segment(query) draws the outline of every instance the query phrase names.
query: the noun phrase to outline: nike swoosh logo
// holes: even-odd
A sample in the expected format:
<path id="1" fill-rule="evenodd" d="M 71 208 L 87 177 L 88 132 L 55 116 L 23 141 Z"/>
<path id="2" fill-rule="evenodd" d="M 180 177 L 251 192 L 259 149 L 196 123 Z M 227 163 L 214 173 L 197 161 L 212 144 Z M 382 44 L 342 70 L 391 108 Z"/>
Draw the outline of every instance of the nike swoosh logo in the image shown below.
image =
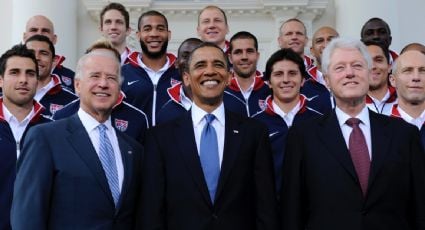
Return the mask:
<path id="1" fill-rule="evenodd" d="M 270 134 L 269 133 L 269 137 L 271 137 L 279 133 L 280 132 L 274 132 Z"/>
<path id="2" fill-rule="evenodd" d="M 131 81 L 127 82 L 128 87 L 129 86 L 139 81 L 140 80 L 134 80 L 136 81 Z"/>

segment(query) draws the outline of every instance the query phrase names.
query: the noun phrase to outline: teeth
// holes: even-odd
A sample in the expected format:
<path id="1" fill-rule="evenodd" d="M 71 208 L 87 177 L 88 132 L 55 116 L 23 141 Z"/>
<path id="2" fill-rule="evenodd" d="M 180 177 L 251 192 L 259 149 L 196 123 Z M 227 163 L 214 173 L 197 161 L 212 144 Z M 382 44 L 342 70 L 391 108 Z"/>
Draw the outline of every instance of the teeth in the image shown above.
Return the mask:
<path id="1" fill-rule="evenodd" d="M 108 95 L 109 94 L 101 93 L 95 93 L 96 96 L 107 97 Z"/>
<path id="2" fill-rule="evenodd" d="M 202 84 L 205 86 L 211 86 L 218 85 L 218 82 L 214 80 L 210 80 L 208 81 L 204 81 Z"/>

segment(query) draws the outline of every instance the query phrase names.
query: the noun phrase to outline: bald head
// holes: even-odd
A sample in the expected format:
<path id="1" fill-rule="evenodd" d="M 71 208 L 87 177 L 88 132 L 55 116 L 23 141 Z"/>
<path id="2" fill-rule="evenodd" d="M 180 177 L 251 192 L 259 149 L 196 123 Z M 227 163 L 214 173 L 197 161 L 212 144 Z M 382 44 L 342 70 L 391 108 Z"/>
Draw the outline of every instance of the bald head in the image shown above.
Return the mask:
<path id="1" fill-rule="evenodd" d="M 29 38 L 34 35 L 38 34 L 43 35 L 49 38 L 50 41 L 54 44 L 56 44 L 57 37 L 55 33 L 54 32 L 54 27 L 52 21 L 46 17 L 42 15 L 35 15 L 28 20 L 26 24 L 25 32 L 23 34 L 23 40 L 24 42 Z"/>
<path id="2" fill-rule="evenodd" d="M 332 39 L 339 36 L 338 32 L 334 29 L 331 27 L 326 26 L 319 28 L 314 34 L 312 38 L 312 45 L 310 49 L 311 54 L 314 56 L 320 66 L 321 62 L 321 58 L 323 50 Z"/>
<path id="3" fill-rule="evenodd" d="M 402 49 L 403 50 L 399 53 L 402 54 L 407 51 L 412 50 L 416 50 L 421 52 L 425 54 L 425 46 L 423 44 L 419 43 L 411 43 L 407 45 Z"/>

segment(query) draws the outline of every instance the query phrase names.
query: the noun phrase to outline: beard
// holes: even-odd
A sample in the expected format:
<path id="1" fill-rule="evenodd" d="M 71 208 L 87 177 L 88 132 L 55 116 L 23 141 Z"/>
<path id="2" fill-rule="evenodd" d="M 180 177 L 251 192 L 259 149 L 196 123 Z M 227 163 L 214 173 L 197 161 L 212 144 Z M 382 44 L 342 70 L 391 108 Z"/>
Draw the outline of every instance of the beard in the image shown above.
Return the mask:
<path id="1" fill-rule="evenodd" d="M 166 54 L 168 45 L 168 41 L 165 41 L 161 47 L 160 51 L 154 52 L 149 51 L 149 50 L 146 44 L 141 40 L 139 40 L 142 51 L 142 54 L 147 56 L 148 57 L 152 59 L 158 59 L 162 57 Z"/>

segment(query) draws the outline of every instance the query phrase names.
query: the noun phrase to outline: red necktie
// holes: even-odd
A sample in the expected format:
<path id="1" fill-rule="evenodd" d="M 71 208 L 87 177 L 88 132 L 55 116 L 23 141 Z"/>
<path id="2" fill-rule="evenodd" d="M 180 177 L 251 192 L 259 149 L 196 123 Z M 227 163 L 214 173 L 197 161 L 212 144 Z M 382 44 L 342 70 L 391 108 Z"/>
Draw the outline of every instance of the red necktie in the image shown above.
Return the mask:
<path id="1" fill-rule="evenodd" d="M 350 153 L 359 181 L 364 197 L 367 191 L 369 174 L 370 168 L 370 159 L 366 142 L 364 135 L 359 126 L 360 120 L 356 118 L 351 118 L 346 121 L 346 124 L 353 128 L 349 138 L 349 149 Z"/>

